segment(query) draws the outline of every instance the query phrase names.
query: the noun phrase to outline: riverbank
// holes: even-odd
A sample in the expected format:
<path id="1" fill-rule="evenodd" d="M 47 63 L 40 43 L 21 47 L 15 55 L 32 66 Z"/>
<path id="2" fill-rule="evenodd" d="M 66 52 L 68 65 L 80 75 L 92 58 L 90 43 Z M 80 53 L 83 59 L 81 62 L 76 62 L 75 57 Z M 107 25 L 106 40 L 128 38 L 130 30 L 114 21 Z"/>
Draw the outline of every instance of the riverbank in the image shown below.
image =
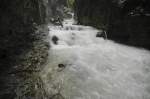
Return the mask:
<path id="1" fill-rule="evenodd" d="M 19 57 L 20 58 L 16 58 L 18 60 L 15 60 L 15 57 L 14 58 L 14 64 L 9 70 L 5 70 L 5 71 L 2 75 L 1 73 L 0 80 L 2 85 L 0 93 L 0 99 L 43 99 L 43 97 L 47 97 L 46 96 L 43 89 L 42 88 L 42 83 L 39 76 L 39 73 L 42 69 L 47 60 L 48 54 L 49 44 L 46 40 L 48 34 L 48 30 L 47 25 L 40 25 L 42 26 L 38 26 L 36 32 L 34 33 L 33 34 L 35 38 L 31 45 L 32 45 L 28 50 L 24 50 L 24 53 L 16 57 Z"/>

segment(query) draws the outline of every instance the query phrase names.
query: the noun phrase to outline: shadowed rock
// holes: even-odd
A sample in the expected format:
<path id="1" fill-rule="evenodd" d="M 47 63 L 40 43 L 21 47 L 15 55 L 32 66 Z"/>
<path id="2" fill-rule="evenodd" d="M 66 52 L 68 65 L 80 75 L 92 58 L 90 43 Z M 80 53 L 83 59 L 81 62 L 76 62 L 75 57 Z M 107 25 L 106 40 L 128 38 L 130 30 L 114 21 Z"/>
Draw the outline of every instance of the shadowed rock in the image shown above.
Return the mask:
<path id="1" fill-rule="evenodd" d="M 67 67 L 63 64 L 58 64 L 58 67 L 60 68 L 64 68 Z"/>
<path id="2" fill-rule="evenodd" d="M 59 38 L 57 36 L 53 36 L 52 39 L 53 43 L 57 45 L 58 43 Z"/>
<path id="3" fill-rule="evenodd" d="M 97 32 L 96 37 L 101 37 L 105 39 L 106 39 L 106 36 L 104 32 Z"/>

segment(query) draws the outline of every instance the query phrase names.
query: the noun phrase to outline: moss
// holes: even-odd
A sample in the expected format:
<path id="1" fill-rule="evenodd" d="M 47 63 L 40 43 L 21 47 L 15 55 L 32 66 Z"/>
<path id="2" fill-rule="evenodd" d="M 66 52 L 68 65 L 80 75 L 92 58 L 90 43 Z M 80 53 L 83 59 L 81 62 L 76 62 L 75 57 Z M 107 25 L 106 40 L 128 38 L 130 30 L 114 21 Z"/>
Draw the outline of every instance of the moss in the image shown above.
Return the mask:
<path id="1" fill-rule="evenodd" d="M 67 3 L 68 7 L 73 9 L 74 8 L 74 4 L 75 0 L 67 0 Z"/>

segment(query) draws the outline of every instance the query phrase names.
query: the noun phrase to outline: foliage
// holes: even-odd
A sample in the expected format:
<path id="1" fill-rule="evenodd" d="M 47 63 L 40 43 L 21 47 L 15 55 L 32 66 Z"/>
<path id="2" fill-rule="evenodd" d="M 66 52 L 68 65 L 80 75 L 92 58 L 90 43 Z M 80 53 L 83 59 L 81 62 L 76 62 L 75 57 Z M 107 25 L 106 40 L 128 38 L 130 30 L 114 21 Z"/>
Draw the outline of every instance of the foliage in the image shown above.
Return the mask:
<path id="1" fill-rule="evenodd" d="M 76 0 L 67 0 L 67 4 L 69 8 L 73 8 L 74 6 L 74 1 Z"/>

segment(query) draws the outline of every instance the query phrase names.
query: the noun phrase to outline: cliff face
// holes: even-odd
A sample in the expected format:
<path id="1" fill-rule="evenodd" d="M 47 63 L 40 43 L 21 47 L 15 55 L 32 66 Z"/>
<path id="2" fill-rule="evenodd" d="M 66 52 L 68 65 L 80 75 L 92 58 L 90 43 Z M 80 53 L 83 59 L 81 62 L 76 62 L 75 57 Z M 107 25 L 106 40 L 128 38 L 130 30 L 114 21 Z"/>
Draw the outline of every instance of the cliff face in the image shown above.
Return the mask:
<path id="1" fill-rule="evenodd" d="M 149 28 L 150 22 L 150 15 L 149 17 L 150 11 L 150 4 L 149 0 L 125 0 L 124 2 L 120 2 L 120 0 L 75 0 L 75 13 L 79 24 L 90 25 L 100 29 L 104 29 L 107 31 L 109 40 L 110 39 L 112 39 L 118 42 L 131 45 L 143 47 L 148 48 L 150 48 L 150 32 L 150 26 Z"/>
<path id="2" fill-rule="evenodd" d="M 4 65 L 11 65 L 8 63 L 12 63 L 9 61 L 12 61 L 14 57 L 21 54 L 24 50 L 29 48 L 32 44 L 33 39 L 34 41 L 34 37 L 33 35 L 35 30 L 35 26 L 33 25 L 40 24 L 41 24 L 45 22 L 45 18 L 46 16 L 44 2 L 41 0 L 10 0 L 0 0 L 0 14 L 1 12 L 0 21 L 0 60 L 2 64 L 1 64 L 0 68 L 7 67 Z"/>
<path id="3" fill-rule="evenodd" d="M 47 9 L 47 14 L 48 12 L 47 16 L 48 15 L 47 21 L 50 21 L 52 17 L 53 18 L 57 18 L 58 16 L 62 18 L 65 16 L 64 13 L 64 9 L 67 5 L 67 4 L 66 0 L 48 0 Z"/>
<path id="4" fill-rule="evenodd" d="M 16 97 L 16 92 L 21 93 L 19 94 L 24 95 L 24 91 L 21 90 L 23 90 L 27 91 L 25 87 L 29 87 L 29 89 L 33 89 L 32 90 L 28 90 L 28 94 L 31 94 L 25 97 L 32 96 L 31 93 L 35 94 L 37 92 L 32 91 L 37 89 L 32 88 L 32 84 L 34 86 L 37 82 L 38 81 L 32 78 L 39 78 L 34 76 L 33 76 L 35 69 L 38 69 L 36 67 L 40 68 L 40 67 L 46 60 L 47 55 L 48 53 L 47 48 L 48 50 L 48 45 L 43 41 L 42 40 L 43 36 L 41 35 L 47 35 L 46 32 L 48 32 L 46 27 L 46 23 L 48 23 L 48 19 L 54 16 L 55 16 L 55 12 L 58 8 L 62 8 L 59 6 L 64 4 L 63 0 L 10 0 L 0 0 L 0 14 L 1 12 L 0 19 L 0 99 L 14 99 L 14 97 Z M 18 91 L 14 90 L 19 86 Z M 22 99 L 28 99 L 26 98 L 22 98 L 23 96 L 21 96 L 21 98 Z M 20 95 L 19 97 L 15 99 L 20 99 Z M 57 12 L 60 13 L 59 9 Z M 9 72 L 13 72 L 11 73 L 9 75 Z M 52 11 L 51 13 L 48 11 Z M 31 53 L 31 55 L 27 54 Z M 38 97 L 41 99 L 43 98 Z M 29 79 L 30 83 L 28 81 Z"/>
<path id="5" fill-rule="evenodd" d="M 0 21 L 0 63 L 2 63 L 0 67 L 0 68 L 4 68 L 7 67 L 3 65 L 7 65 L 10 66 L 10 64 L 6 62 L 9 61 L 13 61 L 14 58 L 13 57 L 17 56 L 24 52 L 26 50 L 30 49 L 30 46 L 32 46 L 32 42 L 36 39 L 34 35 L 35 34 L 36 26 L 39 25 L 44 24 L 49 22 L 48 20 L 53 17 L 54 17 L 58 16 L 56 15 L 63 16 L 62 9 L 66 4 L 66 0 L 12 0 L 0 0 L 0 14 L 1 12 Z"/>

